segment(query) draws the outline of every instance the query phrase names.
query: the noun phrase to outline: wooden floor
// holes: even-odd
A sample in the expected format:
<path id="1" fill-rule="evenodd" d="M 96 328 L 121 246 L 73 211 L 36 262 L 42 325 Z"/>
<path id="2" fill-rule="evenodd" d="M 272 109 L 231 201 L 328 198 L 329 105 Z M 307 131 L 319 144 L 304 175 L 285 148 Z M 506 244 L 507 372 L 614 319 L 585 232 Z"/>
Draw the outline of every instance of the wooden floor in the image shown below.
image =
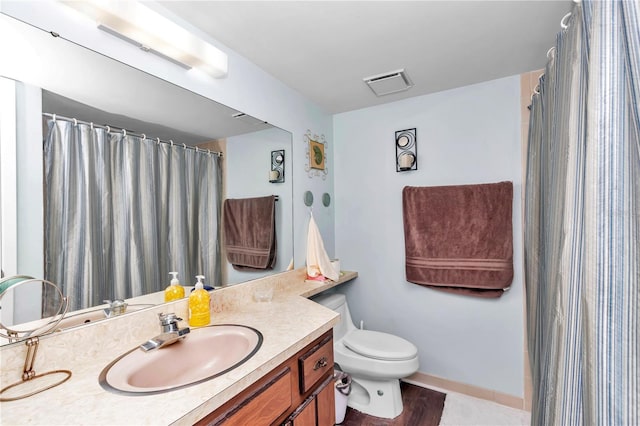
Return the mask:
<path id="1" fill-rule="evenodd" d="M 445 398 L 445 394 L 435 391 L 417 386 L 401 382 L 401 389 L 404 408 L 400 416 L 394 419 L 384 419 L 367 415 L 348 407 L 342 426 L 438 426 L 440 421 L 444 405 Z"/>

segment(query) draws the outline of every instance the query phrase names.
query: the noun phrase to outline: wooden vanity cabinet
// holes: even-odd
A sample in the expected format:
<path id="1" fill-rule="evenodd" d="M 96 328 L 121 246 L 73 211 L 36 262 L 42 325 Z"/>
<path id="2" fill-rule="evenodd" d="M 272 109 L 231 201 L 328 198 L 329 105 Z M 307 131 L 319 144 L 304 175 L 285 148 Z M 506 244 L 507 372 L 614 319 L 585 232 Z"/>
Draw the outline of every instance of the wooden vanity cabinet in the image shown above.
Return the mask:
<path id="1" fill-rule="evenodd" d="M 201 419 L 196 425 L 253 426 L 287 425 L 292 426 L 327 426 L 334 425 L 335 417 L 335 400 L 333 374 L 334 367 L 332 330 L 329 331 L 311 343 L 277 367 L 264 377 L 213 412 Z"/>

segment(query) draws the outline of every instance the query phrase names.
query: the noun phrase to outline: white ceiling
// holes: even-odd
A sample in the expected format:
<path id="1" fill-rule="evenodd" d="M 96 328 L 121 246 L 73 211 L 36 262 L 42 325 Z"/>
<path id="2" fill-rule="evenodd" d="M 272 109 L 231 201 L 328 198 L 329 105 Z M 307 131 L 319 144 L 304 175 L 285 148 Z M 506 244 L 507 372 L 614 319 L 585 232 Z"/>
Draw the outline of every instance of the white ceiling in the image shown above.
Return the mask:
<path id="1" fill-rule="evenodd" d="M 545 67 L 547 51 L 555 42 L 561 19 L 572 7 L 572 1 L 513 1 L 204 1 L 158 1 L 169 11 L 209 34 L 331 113 L 338 113 L 521 73 Z M 415 86 L 408 91 L 377 98 L 362 81 L 364 77 L 396 70 L 405 68 Z"/>

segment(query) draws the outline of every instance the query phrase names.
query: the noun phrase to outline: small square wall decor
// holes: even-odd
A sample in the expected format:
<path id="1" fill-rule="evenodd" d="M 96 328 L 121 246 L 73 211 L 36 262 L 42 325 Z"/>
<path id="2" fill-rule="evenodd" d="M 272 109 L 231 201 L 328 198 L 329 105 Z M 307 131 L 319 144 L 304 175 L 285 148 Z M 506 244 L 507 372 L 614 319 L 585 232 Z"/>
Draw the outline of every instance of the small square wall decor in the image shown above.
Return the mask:
<path id="1" fill-rule="evenodd" d="M 285 156 L 285 150 L 276 150 L 271 152 L 271 158 L 270 177 L 269 182 L 274 183 L 281 183 L 285 182 L 285 162 L 284 164 Z"/>
<path id="2" fill-rule="evenodd" d="M 395 132 L 396 160 L 396 171 L 401 172 L 413 170 L 417 170 L 417 131 L 416 127 L 411 129 L 401 130 Z"/>

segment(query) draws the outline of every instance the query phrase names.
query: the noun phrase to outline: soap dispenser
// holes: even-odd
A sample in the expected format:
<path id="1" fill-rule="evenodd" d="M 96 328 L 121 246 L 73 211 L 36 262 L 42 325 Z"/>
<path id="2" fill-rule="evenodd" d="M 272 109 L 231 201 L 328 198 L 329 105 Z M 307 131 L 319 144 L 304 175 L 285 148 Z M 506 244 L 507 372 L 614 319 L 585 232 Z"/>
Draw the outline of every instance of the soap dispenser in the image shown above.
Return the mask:
<path id="1" fill-rule="evenodd" d="M 190 294 L 188 303 L 189 311 L 189 325 L 193 327 L 204 326 L 210 324 L 210 295 L 204 288 L 203 280 L 205 277 L 201 275 L 196 276 L 197 280 L 194 291 Z"/>
<path id="2" fill-rule="evenodd" d="M 170 284 L 165 290 L 164 294 L 164 298 L 165 302 L 181 299 L 185 297 L 185 291 L 183 286 L 181 286 L 177 278 L 178 272 L 170 272 L 169 274 L 174 276 L 171 280 Z"/>

